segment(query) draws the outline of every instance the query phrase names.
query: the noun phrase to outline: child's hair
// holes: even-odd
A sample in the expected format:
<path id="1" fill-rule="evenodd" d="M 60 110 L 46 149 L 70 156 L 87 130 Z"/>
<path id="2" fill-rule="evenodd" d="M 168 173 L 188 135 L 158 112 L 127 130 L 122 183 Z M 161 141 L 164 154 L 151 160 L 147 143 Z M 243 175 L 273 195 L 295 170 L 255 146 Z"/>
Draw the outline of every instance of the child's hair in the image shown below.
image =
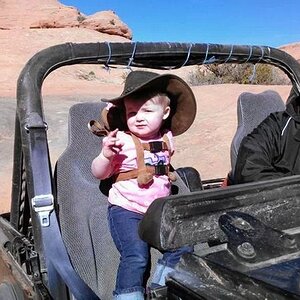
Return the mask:
<path id="1" fill-rule="evenodd" d="M 170 102 L 171 102 L 169 97 L 165 94 L 161 93 L 156 94 L 153 98 L 152 96 L 151 100 L 155 103 L 157 103 L 163 105 L 165 109 L 168 106 L 170 106 Z"/>
<path id="2" fill-rule="evenodd" d="M 138 100 L 146 100 L 150 99 L 156 104 L 160 104 L 164 106 L 164 108 L 168 106 L 170 106 L 171 101 L 167 94 L 155 91 L 148 90 L 144 90 L 131 96 L 130 98 Z"/>

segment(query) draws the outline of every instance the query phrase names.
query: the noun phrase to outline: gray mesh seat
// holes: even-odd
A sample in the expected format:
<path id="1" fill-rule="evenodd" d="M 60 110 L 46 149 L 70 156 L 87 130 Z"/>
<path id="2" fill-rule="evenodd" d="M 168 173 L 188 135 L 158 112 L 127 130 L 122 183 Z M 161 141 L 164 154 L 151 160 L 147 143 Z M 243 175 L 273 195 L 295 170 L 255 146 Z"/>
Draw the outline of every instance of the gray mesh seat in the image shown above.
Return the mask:
<path id="1" fill-rule="evenodd" d="M 107 198 L 104 194 L 100 192 L 98 179 L 94 178 L 91 172 L 91 161 L 99 154 L 101 142 L 100 138 L 94 135 L 88 130 L 87 125 L 90 120 L 98 118 L 100 110 L 106 105 L 101 103 L 78 103 L 70 108 L 69 117 L 69 141 L 66 149 L 58 160 L 56 167 L 57 197 L 59 208 L 59 218 L 63 239 L 65 244 L 74 268 L 82 278 L 101 299 L 111 299 L 113 290 L 115 285 L 115 281 L 119 259 L 119 254 L 116 249 L 109 232 L 107 218 Z M 190 191 L 179 177 L 174 188 L 177 192 L 185 193 Z M 152 266 L 156 263 L 158 257 L 161 255 L 159 251 L 152 249 Z"/>
<path id="2" fill-rule="evenodd" d="M 100 153 L 100 139 L 89 131 L 87 127 L 88 122 L 92 119 L 97 119 L 104 104 L 100 103 L 80 103 L 70 107 L 69 118 L 69 140 L 67 148 L 58 160 L 56 165 L 57 199 L 59 206 L 59 218 L 63 239 L 65 244 L 74 268 L 83 279 L 101 299 L 110 299 L 115 282 L 116 270 L 119 259 L 119 255 L 113 243 L 108 229 L 107 218 L 107 197 L 100 193 L 99 186 L 99 180 L 93 177 L 91 170 L 91 161 Z"/>
<path id="3" fill-rule="evenodd" d="M 281 111 L 285 110 L 285 105 L 282 99 L 276 91 L 268 90 L 261 93 L 255 94 L 249 92 L 245 92 L 240 95 L 237 102 L 237 130 L 233 138 L 231 145 L 231 166 L 232 170 L 231 177 L 234 171 L 239 148 L 242 140 L 245 136 L 252 132 L 252 130 L 258 126 L 267 116 L 274 112 Z"/>

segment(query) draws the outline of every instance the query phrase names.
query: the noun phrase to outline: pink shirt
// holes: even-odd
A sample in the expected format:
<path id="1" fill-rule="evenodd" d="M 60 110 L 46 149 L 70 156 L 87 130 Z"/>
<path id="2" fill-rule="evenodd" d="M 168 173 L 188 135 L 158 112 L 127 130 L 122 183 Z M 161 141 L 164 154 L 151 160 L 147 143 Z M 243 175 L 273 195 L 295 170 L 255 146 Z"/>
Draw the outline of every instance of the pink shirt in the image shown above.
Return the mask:
<path id="1" fill-rule="evenodd" d="M 123 181 L 115 182 L 109 192 L 108 201 L 112 204 L 117 205 L 131 211 L 144 214 L 152 202 L 156 199 L 160 197 L 168 196 L 170 193 L 171 184 L 167 175 L 153 175 L 153 181 L 150 186 L 142 187 L 139 186 L 136 178 Z M 129 134 L 122 132 L 118 132 L 117 136 L 124 144 L 121 151 L 113 158 L 111 166 L 111 171 L 110 175 L 121 172 L 131 170 L 137 168 L 137 158 L 135 146 L 131 136 Z M 165 165 L 170 163 L 169 151 L 164 151 L 153 153 L 145 150 L 144 153 L 145 164 L 155 165 L 161 160 Z M 170 150 L 172 155 L 174 151 L 173 138 L 171 131 L 166 132 L 170 142 Z M 162 141 L 162 138 L 155 140 L 158 141 Z"/>

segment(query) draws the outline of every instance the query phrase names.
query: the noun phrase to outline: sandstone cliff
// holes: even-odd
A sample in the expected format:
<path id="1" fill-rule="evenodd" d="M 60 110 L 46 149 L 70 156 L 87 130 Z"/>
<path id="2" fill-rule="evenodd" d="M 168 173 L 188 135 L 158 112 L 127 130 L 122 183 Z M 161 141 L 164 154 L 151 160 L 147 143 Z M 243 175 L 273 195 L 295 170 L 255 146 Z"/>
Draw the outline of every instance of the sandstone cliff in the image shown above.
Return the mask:
<path id="1" fill-rule="evenodd" d="M 0 17 L 0 29 L 4 30 L 21 29 L 38 29 L 61 28 L 88 28 L 103 33 L 120 36 L 128 39 L 132 39 L 132 33 L 128 26 L 122 22 L 116 14 L 112 11 L 102 11 L 90 16 L 87 16 L 81 13 L 77 8 L 63 5 L 56 0 L 5 0 L 1 0 L 0 3 L 1 8 Z"/>

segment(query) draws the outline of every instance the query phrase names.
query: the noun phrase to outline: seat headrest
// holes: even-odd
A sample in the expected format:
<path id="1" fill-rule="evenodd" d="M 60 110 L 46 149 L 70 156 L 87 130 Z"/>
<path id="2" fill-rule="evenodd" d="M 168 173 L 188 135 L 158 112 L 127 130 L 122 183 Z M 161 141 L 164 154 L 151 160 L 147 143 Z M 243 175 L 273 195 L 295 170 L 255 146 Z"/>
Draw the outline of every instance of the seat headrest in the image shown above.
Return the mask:
<path id="1" fill-rule="evenodd" d="M 233 138 L 231 145 L 231 162 L 232 174 L 234 171 L 237 157 L 240 144 L 242 140 L 245 136 L 249 134 L 267 117 L 272 113 L 285 110 L 285 105 L 280 95 L 276 91 L 268 90 L 261 93 L 256 94 L 248 92 L 245 92 L 240 95 L 237 102 L 237 130 Z"/>

